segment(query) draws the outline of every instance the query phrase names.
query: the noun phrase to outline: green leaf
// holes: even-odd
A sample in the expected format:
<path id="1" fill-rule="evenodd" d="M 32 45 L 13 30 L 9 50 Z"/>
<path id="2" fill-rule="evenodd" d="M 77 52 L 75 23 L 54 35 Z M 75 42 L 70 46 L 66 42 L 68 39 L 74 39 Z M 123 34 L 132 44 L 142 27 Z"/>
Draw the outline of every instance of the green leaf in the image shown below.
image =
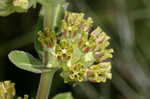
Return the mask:
<path id="1" fill-rule="evenodd" d="M 23 51 L 19 51 L 15 50 L 15 51 L 10 52 L 8 56 L 10 61 L 14 64 L 19 68 L 25 70 L 36 73 L 41 73 L 42 71 L 42 70 L 35 67 L 42 67 L 41 62 L 35 58 L 30 54 Z"/>
<path id="2" fill-rule="evenodd" d="M 73 99 L 72 94 L 69 92 L 65 92 L 67 93 L 62 93 L 58 94 L 51 99 Z"/>
<path id="3" fill-rule="evenodd" d="M 7 16 L 13 13 L 14 12 L 16 11 L 12 8 L 14 7 L 12 7 L 2 10 L 0 8 L 0 16 Z"/>
<path id="4" fill-rule="evenodd" d="M 0 16 L 7 16 L 14 12 L 15 12 L 15 11 L 14 7 L 10 1 L 11 0 L 0 0 Z"/>

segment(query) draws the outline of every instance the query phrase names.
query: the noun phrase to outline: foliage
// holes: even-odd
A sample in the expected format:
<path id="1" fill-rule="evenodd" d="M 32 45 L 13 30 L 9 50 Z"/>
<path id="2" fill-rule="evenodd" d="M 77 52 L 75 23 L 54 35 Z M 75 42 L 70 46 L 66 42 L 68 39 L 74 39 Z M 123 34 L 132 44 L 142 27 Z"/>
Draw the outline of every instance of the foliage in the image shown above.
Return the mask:
<path id="1" fill-rule="evenodd" d="M 67 92 L 65 93 L 58 94 L 51 99 L 73 99 L 73 98 L 71 94 L 72 93 Z"/>
<path id="2" fill-rule="evenodd" d="M 9 58 L 11 61 L 13 63 L 18 67 L 22 69 L 36 73 L 40 73 L 43 71 L 37 68 L 43 67 L 41 66 L 42 64 L 38 59 L 34 58 L 31 54 L 21 51 L 13 51 L 9 54 Z"/>
<path id="3" fill-rule="evenodd" d="M 39 84 L 39 88 L 37 94 L 36 99 L 48 99 L 50 89 L 54 74 L 58 70 L 62 70 L 60 75 L 64 78 L 64 82 L 69 83 L 78 84 L 82 82 L 88 81 L 96 83 L 106 82 L 106 80 L 112 78 L 111 67 L 111 63 L 109 59 L 113 58 L 112 57 L 113 49 L 109 47 L 109 41 L 110 37 L 99 27 L 93 30 L 93 22 L 92 18 L 88 17 L 89 18 L 84 18 L 84 13 L 77 13 L 66 11 L 64 11 L 66 4 L 64 0 L 33 0 L 35 1 L 27 0 L 5 0 L 4 2 L 0 2 L 0 4 L 2 7 L 0 10 L 0 16 L 6 16 L 16 12 L 20 13 L 28 11 L 28 9 L 32 7 L 36 7 L 36 3 L 40 3 L 42 7 L 41 13 L 42 21 L 41 25 L 43 26 L 35 30 L 37 33 L 35 37 L 35 44 L 36 50 L 39 55 L 40 59 L 35 58 L 30 54 L 26 52 L 22 51 L 15 50 L 10 52 L 8 56 L 11 62 L 19 68 L 28 71 L 35 73 L 41 73 L 41 79 Z M 65 94 L 60 94 L 53 98 L 58 99 L 62 97 L 65 99 L 72 99 L 71 93 L 63 93 Z M 25 94 L 24 99 L 29 99 Z M 5 87 L 5 82 L 1 85 Z M 14 95 L 10 96 L 14 98 Z M 21 99 L 21 97 L 16 98 Z M 62 16 L 64 16 L 63 18 L 62 20 Z M 4 96 L 5 98 L 5 93 Z"/>

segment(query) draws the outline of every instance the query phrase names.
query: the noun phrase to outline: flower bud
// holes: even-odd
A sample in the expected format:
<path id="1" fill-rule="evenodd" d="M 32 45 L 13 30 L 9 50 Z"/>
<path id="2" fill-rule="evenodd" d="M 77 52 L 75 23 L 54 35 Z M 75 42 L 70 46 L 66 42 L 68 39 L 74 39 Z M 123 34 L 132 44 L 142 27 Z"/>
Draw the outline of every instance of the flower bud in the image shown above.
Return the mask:
<path id="1" fill-rule="evenodd" d="M 29 3 L 29 1 L 27 0 L 14 0 L 13 3 L 14 6 L 19 8 L 22 9 L 28 9 Z"/>

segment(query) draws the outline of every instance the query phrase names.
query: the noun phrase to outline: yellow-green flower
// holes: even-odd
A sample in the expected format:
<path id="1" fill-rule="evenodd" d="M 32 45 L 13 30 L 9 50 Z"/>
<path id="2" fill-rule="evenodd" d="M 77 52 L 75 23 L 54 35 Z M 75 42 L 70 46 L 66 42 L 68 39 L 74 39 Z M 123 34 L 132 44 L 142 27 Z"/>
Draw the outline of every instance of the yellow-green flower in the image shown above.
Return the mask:
<path id="1" fill-rule="evenodd" d="M 0 82 L 0 99 L 15 99 L 13 98 L 17 99 L 15 98 L 16 96 L 15 97 L 16 94 L 15 83 L 13 83 L 10 81 L 3 81 L 5 82 Z M 28 95 L 24 95 L 24 97 L 23 98 L 21 97 L 16 98 L 18 99 L 29 99 L 29 96 Z"/>
<path id="2" fill-rule="evenodd" d="M 15 95 L 16 91 L 15 90 L 15 84 L 10 82 L 11 81 L 3 81 L 5 82 L 0 82 L 0 99 L 12 99 Z"/>
<path id="3" fill-rule="evenodd" d="M 0 0 L 0 16 L 7 16 L 11 14 L 16 12 L 21 13 L 27 12 L 27 10 L 33 6 L 35 6 L 35 3 L 38 1 L 32 0 Z"/>
<path id="4" fill-rule="evenodd" d="M 29 5 L 29 1 L 27 0 L 13 0 L 13 6 L 18 7 L 22 9 L 28 9 Z"/>
<path id="5" fill-rule="evenodd" d="M 57 33 L 51 32 L 49 30 L 48 34 L 42 33 L 44 32 L 39 32 L 39 39 L 40 43 L 53 51 L 54 52 L 50 52 L 52 56 L 58 59 L 54 59 L 59 63 L 58 68 L 62 69 L 61 76 L 64 78 L 65 82 L 70 82 L 77 83 L 81 82 L 88 81 L 99 83 L 102 82 L 106 82 L 107 79 L 111 79 L 112 78 L 111 69 L 111 63 L 108 59 L 112 58 L 113 49 L 109 48 L 108 47 L 110 43 L 109 42 L 110 37 L 99 27 L 98 27 L 94 30 L 92 30 L 93 22 L 94 21 L 90 18 L 85 19 L 83 13 L 79 13 L 65 12 L 65 15 L 63 20 L 62 21 L 60 35 L 55 34 Z M 52 45 L 54 46 L 49 46 L 49 42 Z M 57 68 L 57 66 L 54 67 Z"/>
<path id="6" fill-rule="evenodd" d="M 25 99 L 29 99 L 29 96 L 28 95 L 24 95 L 24 97 L 23 98 L 21 97 L 17 97 L 17 99 Z"/>

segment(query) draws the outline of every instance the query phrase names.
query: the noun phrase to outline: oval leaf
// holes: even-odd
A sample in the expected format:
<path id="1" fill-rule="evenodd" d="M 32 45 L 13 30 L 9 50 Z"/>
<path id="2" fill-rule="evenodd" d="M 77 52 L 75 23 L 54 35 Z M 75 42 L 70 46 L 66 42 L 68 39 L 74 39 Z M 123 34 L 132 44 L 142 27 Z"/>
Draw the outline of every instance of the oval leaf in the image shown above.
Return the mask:
<path id="1" fill-rule="evenodd" d="M 67 93 L 62 93 L 58 94 L 51 99 L 73 99 L 72 94 L 69 92 L 65 92 Z"/>
<path id="2" fill-rule="evenodd" d="M 10 52 L 8 56 L 10 61 L 14 64 L 19 68 L 25 70 L 36 73 L 40 73 L 43 72 L 39 69 L 35 67 L 42 67 L 41 62 L 35 58 L 30 54 L 23 51 L 16 51 L 18 50 Z"/>

